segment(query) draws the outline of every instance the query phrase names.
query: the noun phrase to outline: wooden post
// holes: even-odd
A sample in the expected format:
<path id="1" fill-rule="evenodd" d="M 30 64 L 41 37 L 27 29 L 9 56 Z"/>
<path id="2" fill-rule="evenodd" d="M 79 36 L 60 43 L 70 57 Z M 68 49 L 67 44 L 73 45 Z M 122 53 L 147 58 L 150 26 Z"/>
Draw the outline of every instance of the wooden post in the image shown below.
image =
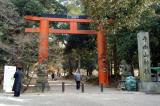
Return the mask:
<path id="1" fill-rule="evenodd" d="M 106 52 L 107 54 L 106 47 L 106 41 L 103 28 L 101 27 L 100 26 L 97 36 L 97 44 L 98 58 L 98 71 L 99 81 L 99 85 L 103 84 L 103 86 L 107 86 L 109 84 L 108 81 L 108 70 L 107 57 Z"/>
<path id="2" fill-rule="evenodd" d="M 39 58 L 38 56 L 39 60 L 39 63 L 42 63 L 44 59 L 45 60 L 48 60 L 48 42 L 49 28 L 49 21 L 47 20 L 40 20 L 40 29 L 39 44 Z"/>

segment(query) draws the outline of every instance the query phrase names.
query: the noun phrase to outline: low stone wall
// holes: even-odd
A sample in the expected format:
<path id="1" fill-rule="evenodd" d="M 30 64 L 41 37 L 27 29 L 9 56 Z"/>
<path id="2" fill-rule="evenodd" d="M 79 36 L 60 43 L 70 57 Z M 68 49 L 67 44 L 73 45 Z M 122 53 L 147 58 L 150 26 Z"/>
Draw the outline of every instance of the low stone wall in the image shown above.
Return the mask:
<path id="1" fill-rule="evenodd" d="M 139 82 L 139 90 L 143 92 L 150 93 L 160 93 L 160 82 Z"/>

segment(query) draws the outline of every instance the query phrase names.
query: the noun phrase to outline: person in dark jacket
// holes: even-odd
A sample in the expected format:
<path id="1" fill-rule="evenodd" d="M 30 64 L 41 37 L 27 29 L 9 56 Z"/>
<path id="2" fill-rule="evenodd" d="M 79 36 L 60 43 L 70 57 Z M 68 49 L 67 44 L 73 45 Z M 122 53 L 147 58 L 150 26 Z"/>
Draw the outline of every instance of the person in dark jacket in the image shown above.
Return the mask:
<path id="1" fill-rule="evenodd" d="M 52 79 L 53 81 L 55 77 L 54 71 L 51 75 Z"/>
<path id="2" fill-rule="evenodd" d="M 14 95 L 15 97 L 19 97 L 20 95 L 21 90 L 22 86 L 22 79 L 23 75 L 22 70 L 21 68 L 17 68 L 16 73 L 15 71 L 14 78 L 15 78 L 13 86 L 12 91 L 14 91 Z"/>

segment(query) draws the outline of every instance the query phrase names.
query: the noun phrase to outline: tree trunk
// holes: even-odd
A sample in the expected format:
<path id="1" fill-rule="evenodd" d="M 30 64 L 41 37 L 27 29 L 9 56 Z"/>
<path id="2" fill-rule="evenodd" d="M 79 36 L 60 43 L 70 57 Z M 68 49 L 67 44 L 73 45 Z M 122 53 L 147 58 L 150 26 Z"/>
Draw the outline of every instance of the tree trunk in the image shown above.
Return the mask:
<path id="1" fill-rule="evenodd" d="M 89 76 L 89 70 L 87 68 L 87 76 Z"/>
<path id="2" fill-rule="evenodd" d="M 81 66 L 81 58 L 79 54 L 78 61 L 78 70 L 80 70 Z"/>
<path id="3" fill-rule="evenodd" d="M 72 74 L 72 66 L 70 56 L 68 58 L 69 70 L 69 76 L 73 75 Z"/>
<path id="4" fill-rule="evenodd" d="M 116 43 L 114 43 L 113 48 L 113 59 L 114 67 L 114 71 L 116 76 L 119 76 L 118 63 L 117 59 L 118 61 L 117 56 L 117 50 Z"/>

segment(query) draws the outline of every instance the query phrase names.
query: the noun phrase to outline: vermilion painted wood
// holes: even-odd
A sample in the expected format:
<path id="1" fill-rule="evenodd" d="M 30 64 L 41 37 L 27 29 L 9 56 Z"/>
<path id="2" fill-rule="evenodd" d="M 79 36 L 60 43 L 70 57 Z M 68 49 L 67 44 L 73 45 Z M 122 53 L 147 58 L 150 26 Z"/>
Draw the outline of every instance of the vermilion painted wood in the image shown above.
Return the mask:
<path id="1" fill-rule="evenodd" d="M 97 31 L 93 30 L 71 30 L 59 29 L 55 29 L 49 28 L 49 33 L 60 34 L 91 34 L 92 36 L 92 34 L 96 35 L 97 33 Z M 40 32 L 40 29 L 39 28 L 25 28 L 25 32 L 38 32 L 36 33 Z"/>
<path id="2" fill-rule="evenodd" d="M 29 16 L 25 16 L 24 18 L 27 20 L 39 21 L 42 20 L 47 20 L 51 22 L 71 22 L 84 23 L 89 23 L 94 22 L 92 20 L 88 19 L 72 19 L 58 18 L 49 18 L 43 17 Z"/>
<path id="3" fill-rule="evenodd" d="M 40 33 L 39 40 L 40 38 L 39 45 L 39 63 L 41 63 L 45 60 L 48 60 L 48 37 L 49 33 L 62 34 L 93 34 L 97 35 L 97 42 L 98 60 L 98 70 L 99 80 L 99 84 L 103 84 L 105 86 L 109 84 L 108 77 L 108 64 L 106 60 L 107 59 L 106 54 L 107 53 L 106 48 L 106 42 L 104 34 L 105 33 L 103 29 L 103 27 L 100 27 L 98 32 L 94 30 L 78 30 L 77 26 L 79 22 L 80 23 L 90 23 L 94 21 L 87 19 L 74 19 L 56 18 L 50 18 L 42 17 L 30 16 L 26 16 L 25 19 L 28 20 L 36 21 L 40 21 L 40 27 L 38 28 L 27 28 L 26 27 L 25 32 L 36 32 Z M 57 29 L 49 28 L 49 22 L 52 22 L 50 21 L 59 22 L 68 22 L 70 25 L 70 29 Z M 110 22 L 113 22 L 111 19 Z"/>
<path id="4" fill-rule="evenodd" d="M 98 73 L 99 77 L 99 84 L 103 84 L 105 86 L 109 84 L 108 77 L 107 78 L 108 74 L 108 68 L 107 70 L 108 65 L 107 67 L 108 64 L 104 64 L 106 63 L 107 56 L 106 58 L 106 48 L 105 50 L 106 46 L 105 41 L 106 43 L 104 32 L 103 30 L 100 30 L 97 35 L 97 44 L 98 58 L 98 71 L 99 75 Z"/>
<path id="5" fill-rule="evenodd" d="M 48 41 L 49 29 L 48 31 L 49 27 L 49 21 L 47 20 L 43 20 L 41 21 L 40 22 L 40 29 L 39 44 L 39 54 L 38 59 L 39 57 L 39 63 L 41 63 L 45 60 L 48 60 Z"/>

